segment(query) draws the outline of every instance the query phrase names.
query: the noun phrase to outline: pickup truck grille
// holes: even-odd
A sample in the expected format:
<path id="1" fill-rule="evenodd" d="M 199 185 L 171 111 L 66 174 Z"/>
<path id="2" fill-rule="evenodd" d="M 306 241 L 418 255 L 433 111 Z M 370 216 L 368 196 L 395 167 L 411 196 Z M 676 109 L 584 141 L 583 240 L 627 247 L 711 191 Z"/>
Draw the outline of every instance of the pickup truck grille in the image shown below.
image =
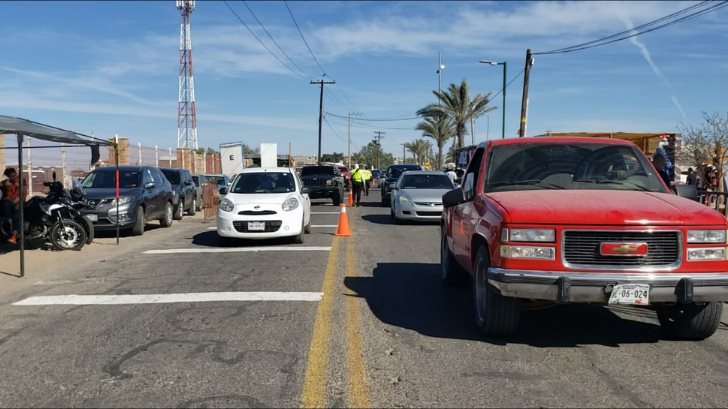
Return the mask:
<path id="1" fill-rule="evenodd" d="M 619 232 L 609 231 L 565 231 L 563 241 L 563 259 L 571 267 L 589 267 L 616 268 L 673 267 L 679 262 L 681 249 L 679 232 L 647 232 L 623 231 Z M 606 255 L 602 255 L 600 251 L 601 242 L 634 242 L 647 243 L 648 247 L 647 255 L 643 257 L 626 257 Z"/>
<path id="2" fill-rule="evenodd" d="M 312 178 L 304 179 L 303 182 L 304 186 L 310 187 L 311 186 L 326 186 L 326 181 L 330 179 L 323 177 L 319 177 L 317 178 Z"/>
<path id="3" fill-rule="evenodd" d="M 233 225 L 235 229 L 239 232 L 244 233 L 264 233 L 275 232 L 279 230 L 282 224 L 282 221 L 262 221 L 265 225 L 264 230 L 248 230 L 248 221 L 233 221 Z"/>

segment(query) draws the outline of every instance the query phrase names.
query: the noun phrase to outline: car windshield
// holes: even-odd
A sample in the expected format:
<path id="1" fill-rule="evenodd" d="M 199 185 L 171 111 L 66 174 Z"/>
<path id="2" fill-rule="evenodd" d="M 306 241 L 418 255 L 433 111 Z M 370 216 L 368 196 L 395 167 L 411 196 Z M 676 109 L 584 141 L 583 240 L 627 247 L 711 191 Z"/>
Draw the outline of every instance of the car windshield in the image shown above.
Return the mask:
<path id="1" fill-rule="evenodd" d="M 115 169 L 111 169 L 109 170 L 96 170 L 90 173 L 82 182 L 81 187 L 85 189 L 102 188 L 115 188 L 116 186 Z M 135 188 L 140 186 L 141 180 L 141 171 L 135 170 L 120 170 L 120 188 Z"/>
<path id="2" fill-rule="evenodd" d="M 285 172 L 257 172 L 255 173 L 244 173 L 239 175 L 236 179 L 231 191 L 232 193 L 245 194 L 287 193 L 295 191 L 295 186 L 294 177 L 291 173 Z"/>
<path id="3" fill-rule="evenodd" d="M 179 185 L 180 183 L 180 179 L 179 172 L 175 171 L 176 170 L 165 169 L 161 169 L 162 172 L 172 185 Z"/>
<path id="4" fill-rule="evenodd" d="M 219 177 L 217 180 L 217 184 L 220 186 L 225 186 L 226 184 L 226 179 L 222 177 Z"/>
<path id="5" fill-rule="evenodd" d="M 631 146 L 593 143 L 521 143 L 497 146 L 491 150 L 485 183 L 484 192 L 538 189 L 585 189 L 608 190 L 637 190 L 666 193 L 666 189 L 644 156 Z"/>
<path id="6" fill-rule="evenodd" d="M 389 168 L 387 177 L 392 178 L 399 178 L 399 177 L 404 171 L 413 170 L 420 170 L 419 166 L 413 166 L 411 167 L 397 167 Z"/>
<path id="7" fill-rule="evenodd" d="M 197 176 L 192 176 L 192 179 L 194 183 L 196 186 L 200 186 L 199 183 L 199 177 Z"/>
<path id="8" fill-rule="evenodd" d="M 335 167 L 331 166 L 307 166 L 302 169 L 301 176 L 318 175 L 336 175 Z"/>
<path id="9" fill-rule="evenodd" d="M 453 189 L 452 183 L 449 177 L 443 173 L 442 175 L 436 174 L 415 174 L 411 175 L 404 175 L 402 178 L 402 189 Z"/>

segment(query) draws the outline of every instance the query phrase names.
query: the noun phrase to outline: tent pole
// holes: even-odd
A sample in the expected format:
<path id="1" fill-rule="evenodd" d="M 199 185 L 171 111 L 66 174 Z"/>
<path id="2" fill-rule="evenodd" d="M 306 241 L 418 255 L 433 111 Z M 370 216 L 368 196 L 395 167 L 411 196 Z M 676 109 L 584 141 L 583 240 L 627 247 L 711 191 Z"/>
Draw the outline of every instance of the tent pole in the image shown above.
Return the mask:
<path id="1" fill-rule="evenodd" d="M 20 247 L 20 277 L 24 277 L 25 273 L 24 250 L 25 252 L 25 235 L 24 228 L 25 224 L 24 217 L 24 208 L 25 202 L 24 198 L 25 192 L 22 174 L 23 164 L 23 145 L 24 135 L 21 133 L 17 133 L 18 145 L 19 181 L 19 193 L 20 205 L 19 209 L 20 213 L 19 220 Z M 28 176 L 32 182 L 32 174 Z"/>

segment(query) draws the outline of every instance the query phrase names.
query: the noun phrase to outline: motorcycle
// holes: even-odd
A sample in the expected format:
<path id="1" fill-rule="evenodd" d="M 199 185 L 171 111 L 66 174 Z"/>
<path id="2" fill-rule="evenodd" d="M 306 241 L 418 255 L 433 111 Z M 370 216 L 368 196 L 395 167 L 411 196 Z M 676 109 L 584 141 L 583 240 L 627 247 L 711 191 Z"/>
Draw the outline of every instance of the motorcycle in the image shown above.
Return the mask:
<path id="1" fill-rule="evenodd" d="M 50 242 L 53 247 L 58 250 L 80 250 L 85 244 L 89 244 L 93 240 L 94 234 L 93 224 L 78 211 L 86 205 L 82 192 L 76 190 L 69 192 L 65 190 L 62 183 L 57 181 L 54 173 L 52 182 L 43 182 L 48 189 L 47 197 L 33 197 L 27 201 L 24 207 L 25 220 L 23 224 L 26 239 L 30 243 L 41 240 Z"/>

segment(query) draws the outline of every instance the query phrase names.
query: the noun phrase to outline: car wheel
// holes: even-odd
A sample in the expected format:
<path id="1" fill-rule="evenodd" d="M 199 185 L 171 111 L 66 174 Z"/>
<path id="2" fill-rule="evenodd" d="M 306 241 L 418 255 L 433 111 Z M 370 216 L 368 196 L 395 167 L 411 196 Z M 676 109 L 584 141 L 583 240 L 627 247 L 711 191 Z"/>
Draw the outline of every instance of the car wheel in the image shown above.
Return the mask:
<path id="1" fill-rule="evenodd" d="M 192 204 L 188 212 L 189 217 L 190 216 L 194 216 L 196 214 L 197 208 L 197 199 L 195 198 L 192 199 Z"/>
<path id="2" fill-rule="evenodd" d="M 403 224 L 403 220 L 397 217 L 396 212 L 396 207 L 395 209 L 392 205 L 391 208 L 391 216 L 393 220 L 394 224 L 399 225 Z"/>
<path id="3" fill-rule="evenodd" d="M 504 296 L 488 282 L 487 273 L 490 263 L 487 247 L 481 246 L 478 250 L 475 262 L 475 273 L 473 279 L 474 302 L 476 325 L 485 336 L 506 336 L 514 334 L 518 329 L 520 318 L 520 303 L 518 299 Z"/>
<path id="4" fill-rule="evenodd" d="M 341 203 L 341 195 L 338 195 L 332 198 L 334 207 L 335 206 L 339 206 Z"/>
<path id="5" fill-rule="evenodd" d="M 181 199 L 174 212 L 173 220 L 182 220 L 184 212 L 184 201 L 182 200 Z"/>
<path id="6" fill-rule="evenodd" d="M 311 219 L 309 216 L 309 220 L 308 222 L 305 226 L 304 231 L 306 234 L 310 234 L 311 232 Z"/>
<path id="7" fill-rule="evenodd" d="M 292 240 L 294 244 L 303 244 L 304 242 L 304 232 L 305 228 L 303 224 L 303 222 L 301 228 L 300 233 L 295 236 L 294 235 Z"/>
<path id="8" fill-rule="evenodd" d="M 721 320 L 723 306 L 721 302 L 714 301 L 701 304 L 694 303 L 684 305 L 680 304 L 657 308 L 657 316 L 663 330 L 672 338 L 687 340 L 701 340 L 711 336 L 716 332 Z"/>
<path id="9" fill-rule="evenodd" d="M 162 227 L 169 227 L 172 225 L 173 221 L 173 207 L 171 203 L 167 202 L 165 208 L 164 216 L 160 219 L 160 223 Z"/>
<path id="10" fill-rule="evenodd" d="M 136 236 L 140 236 L 144 234 L 144 230 L 147 223 L 145 209 L 140 206 L 137 211 L 136 221 L 132 229 L 132 235 Z"/>
<path id="11" fill-rule="evenodd" d="M 466 275 L 466 273 L 457 263 L 452 253 L 447 245 L 447 238 L 443 225 L 443 231 L 441 235 L 441 250 L 440 255 L 441 263 L 441 277 L 444 284 L 448 286 L 453 286 L 461 282 Z"/>

